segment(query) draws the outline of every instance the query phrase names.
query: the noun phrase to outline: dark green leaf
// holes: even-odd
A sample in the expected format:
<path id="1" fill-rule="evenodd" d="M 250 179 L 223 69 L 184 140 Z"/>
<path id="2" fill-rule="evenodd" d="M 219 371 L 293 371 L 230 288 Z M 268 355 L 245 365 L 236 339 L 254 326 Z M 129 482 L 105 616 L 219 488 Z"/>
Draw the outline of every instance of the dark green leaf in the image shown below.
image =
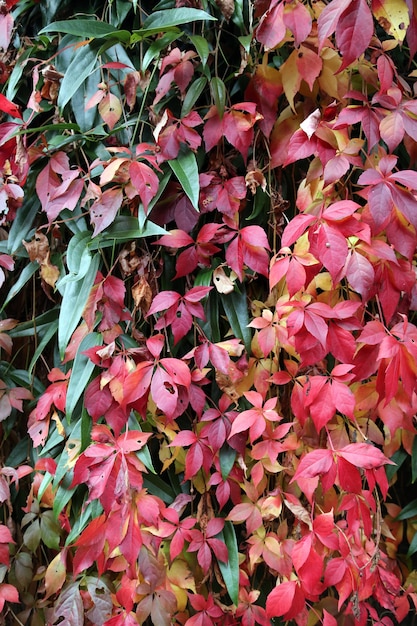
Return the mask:
<path id="1" fill-rule="evenodd" d="M 198 99 L 206 86 L 207 82 L 207 78 L 203 76 L 196 79 L 189 87 L 185 97 L 183 103 L 181 111 L 181 117 L 184 117 L 189 114 Z"/>
<path id="2" fill-rule="evenodd" d="M 414 499 L 405 506 L 397 517 L 396 519 L 399 520 L 403 520 L 408 519 L 413 517 L 417 517 L 417 499 Z"/>
<path id="3" fill-rule="evenodd" d="M 81 342 L 74 360 L 66 398 L 66 417 L 69 423 L 71 420 L 72 414 L 78 401 L 85 389 L 88 383 L 95 366 L 92 360 L 87 356 L 83 352 L 93 347 L 103 345 L 103 338 L 101 333 L 92 332 L 88 334 Z"/>
<path id="4" fill-rule="evenodd" d="M 217 535 L 217 538 L 224 542 L 227 546 L 229 559 L 227 563 L 217 561 L 226 586 L 230 598 L 235 606 L 238 606 L 239 580 L 239 562 L 238 549 L 235 531 L 233 524 L 227 520 L 222 532 Z"/>
<path id="5" fill-rule="evenodd" d="M 205 67 L 209 56 L 209 52 L 210 52 L 208 43 L 206 38 L 200 35 L 190 35 L 189 37 L 193 44 L 199 56 L 203 67 Z"/>
<path id="6" fill-rule="evenodd" d="M 234 291 L 229 294 L 220 294 L 221 301 L 227 318 L 235 337 L 242 339 L 243 342 L 247 351 L 250 352 L 251 342 L 251 333 L 250 328 L 248 328 L 249 321 L 246 291 L 243 285 L 241 285 L 241 292 Z"/>
<path id="7" fill-rule="evenodd" d="M 217 77 L 213 77 L 210 83 L 210 90 L 216 107 L 220 118 L 223 117 L 226 99 L 226 88 L 224 83 L 221 79 Z"/>
<path id="8" fill-rule="evenodd" d="M 70 34 L 87 39 L 101 38 L 111 36 L 121 35 L 120 39 L 125 40 L 127 35 L 127 41 L 130 41 L 130 32 L 116 30 L 115 27 L 105 22 L 92 19 L 75 19 L 73 20 L 65 20 L 53 22 L 42 29 L 38 34 L 43 34 L 55 32 Z"/>
<path id="9" fill-rule="evenodd" d="M 100 257 L 97 253 L 93 258 L 89 268 L 83 279 L 79 281 L 67 283 L 64 288 L 63 297 L 60 310 L 58 334 L 58 345 L 62 359 L 69 340 L 72 334 L 79 322 L 84 308 L 88 298 L 96 276 L 100 261 Z"/>
<path id="10" fill-rule="evenodd" d="M 98 52 L 88 45 L 80 48 L 76 51 L 70 64 L 66 70 L 60 86 L 58 101 L 58 106 L 63 109 L 90 74 L 96 70 Z"/>
<path id="11" fill-rule="evenodd" d="M 197 21 L 203 21 L 207 20 L 216 21 L 214 17 L 202 10 L 191 8 L 184 8 L 168 9 L 152 12 L 145 21 L 141 30 L 148 31 L 162 32 L 167 29 L 178 26 L 182 24 L 186 24 Z"/>
<path id="12" fill-rule="evenodd" d="M 232 448 L 226 443 L 222 447 L 219 452 L 219 457 L 221 472 L 223 480 L 227 479 L 233 466 L 236 459 L 236 455 L 237 455 L 236 451 Z"/>
<path id="13" fill-rule="evenodd" d="M 188 197 L 196 210 L 198 210 L 199 188 L 199 173 L 195 154 L 189 150 L 190 151 L 181 151 L 176 159 L 169 161 L 170 166 Z"/>

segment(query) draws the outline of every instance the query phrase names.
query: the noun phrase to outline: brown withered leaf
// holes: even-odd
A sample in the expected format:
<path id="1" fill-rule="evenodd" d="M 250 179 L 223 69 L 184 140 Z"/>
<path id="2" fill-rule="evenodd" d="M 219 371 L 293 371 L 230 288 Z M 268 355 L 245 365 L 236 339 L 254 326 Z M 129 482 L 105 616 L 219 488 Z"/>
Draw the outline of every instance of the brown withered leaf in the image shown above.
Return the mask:
<path id="1" fill-rule="evenodd" d="M 44 282 L 53 288 L 54 288 L 57 281 L 60 275 L 60 272 L 57 266 L 53 265 L 50 261 L 49 250 L 45 261 L 41 263 L 40 272 L 41 277 Z"/>
<path id="2" fill-rule="evenodd" d="M 119 254 L 119 261 L 122 272 L 125 277 L 131 275 L 142 264 L 142 260 L 138 255 L 136 251 L 136 246 L 133 241 L 130 246 L 126 246 Z"/>
<path id="3" fill-rule="evenodd" d="M 257 188 L 261 187 L 262 191 L 266 192 L 266 187 L 267 185 L 265 177 L 262 171 L 252 162 L 249 165 L 247 173 L 245 177 L 245 181 L 246 185 L 250 190 L 253 195 L 255 195 Z"/>
<path id="4" fill-rule="evenodd" d="M 143 314 L 147 313 L 151 305 L 152 299 L 152 290 L 147 280 L 144 276 L 141 276 L 136 284 L 132 288 L 132 296 L 134 300 L 135 306 L 136 309 L 140 310 Z"/>
<path id="5" fill-rule="evenodd" d="M 23 240 L 22 242 L 29 256 L 30 261 L 36 261 L 40 264 L 44 263 L 49 254 L 49 242 L 47 238 L 42 232 L 36 231 L 33 239 L 29 243 Z"/>
<path id="6" fill-rule="evenodd" d="M 229 21 L 234 12 L 235 8 L 235 4 L 234 0 L 216 0 L 216 4 L 220 10 L 227 22 L 228 21 Z"/>
<path id="7" fill-rule="evenodd" d="M 213 272 L 213 282 L 218 292 L 224 294 L 228 294 L 234 291 L 234 282 L 225 272 L 222 266 L 218 266 Z"/>

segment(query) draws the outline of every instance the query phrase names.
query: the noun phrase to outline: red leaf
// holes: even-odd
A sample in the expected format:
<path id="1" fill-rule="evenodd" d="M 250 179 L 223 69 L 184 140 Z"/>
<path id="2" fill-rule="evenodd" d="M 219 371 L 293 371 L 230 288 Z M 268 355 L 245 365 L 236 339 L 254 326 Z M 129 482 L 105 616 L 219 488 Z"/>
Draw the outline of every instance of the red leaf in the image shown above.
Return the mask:
<path id="1" fill-rule="evenodd" d="M 94 231 L 92 236 L 94 237 L 101 232 L 111 224 L 112 224 L 122 204 L 123 198 L 123 194 L 121 188 L 115 187 L 104 191 L 99 199 L 96 200 L 90 208 L 90 216 L 91 222 L 94 226 Z"/>
<path id="2" fill-rule="evenodd" d="M 386 464 L 395 464 L 388 459 L 380 450 L 371 444 L 361 443 L 354 443 L 348 445 L 337 451 L 337 454 L 346 460 L 354 466 L 363 468 L 364 469 L 370 469 L 380 467 Z"/>
<path id="3" fill-rule="evenodd" d="M 4 583 L 0 583 L 0 611 L 2 611 L 6 601 L 14 603 L 19 603 L 19 596 L 17 588 L 13 585 Z"/>
<path id="4" fill-rule="evenodd" d="M 23 119 L 22 115 L 20 111 L 19 107 L 9 100 L 2 94 L 0 92 L 0 111 L 10 115 L 16 118 Z M 7 44 L 4 48 L 2 49 L 7 49 Z"/>
<path id="5" fill-rule="evenodd" d="M 307 38 L 311 31 L 312 23 L 311 15 L 307 8 L 302 3 L 297 0 L 284 4 L 284 11 L 283 18 L 285 25 L 294 35 L 294 45 L 298 48 L 303 41 Z"/>
<path id="6" fill-rule="evenodd" d="M 153 170 L 147 164 L 137 161 L 132 161 L 129 166 L 129 172 L 132 183 L 139 195 L 143 205 L 145 212 L 147 212 L 149 204 L 156 194 L 159 186 L 159 179 Z"/>
<path id="7" fill-rule="evenodd" d="M 266 610 L 268 618 L 271 619 L 274 617 L 282 616 L 286 620 L 290 620 L 294 618 L 303 610 L 305 601 L 304 595 L 297 581 L 292 580 L 280 583 L 269 593 L 266 602 Z"/>
<path id="8" fill-rule="evenodd" d="M 70 168 L 68 156 L 63 152 L 58 152 L 51 158 L 46 166 L 38 175 L 36 181 L 36 191 L 41 202 L 43 211 L 47 214 L 49 222 L 53 221 L 63 209 L 73 210 L 79 200 L 83 187 L 83 182 L 80 178 L 80 174 L 79 170 Z"/>
<path id="9" fill-rule="evenodd" d="M 342 15 L 352 2 L 352 0 L 333 0 L 325 6 L 318 19 L 319 51 L 326 45 L 326 39 L 334 33 Z"/>
<path id="10" fill-rule="evenodd" d="M 269 9 L 261 18 L 260 22 L 256 30 L 256 39 L 264 46 L 266 51 L 275 48 L 284 39 L 286 32 L 286 26 L 283 19 L 284 13 L 284 3 L 280 2 L 277 0 L 273 0 Z"/>
<path id="11" fill-rule="evenodd" d="M 153 298 L 152 304 L 147 314 L 147 316 L 166 310 L 173 306 L 177 306 L 178 303 L 181 297 L 180 294 L 174 291 L 162 291 Z"/>
<path id="12" fill-rule="evenodd" d="M 318 449 L 306 454 L 301 460 L 298 466 L 292 481 L 297 480 L 297 478 L 313 478 L 329 471 L 334 463 L 333 454 L 331 450 L 325 449 Z"/>
<path id="13" fill-rule="evenodd" d="M 359 58 L 364 53 L 370 42 L 374 32 L 373 17 L 366 0 L 354 0 L 341 16 L 337 22 L 336 29 L 336 41 L 339 49 L 343 57 L 342 64 L 338 71 L 341 71 Z"/>

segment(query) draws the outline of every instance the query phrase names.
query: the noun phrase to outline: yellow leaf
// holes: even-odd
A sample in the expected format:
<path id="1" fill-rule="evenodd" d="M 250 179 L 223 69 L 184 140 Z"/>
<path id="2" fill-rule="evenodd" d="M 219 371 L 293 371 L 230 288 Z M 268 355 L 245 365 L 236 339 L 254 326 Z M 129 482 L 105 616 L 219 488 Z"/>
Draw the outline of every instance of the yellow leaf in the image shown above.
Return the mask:
<path id="1" fill-rule="evenodd" d="M 50 263 L 49 252 L 48 253 L 45 262 L 41 263 L 40 274 L 42 279 L 49 285 L 54 288 L 57 281 L 60 275 L 60 271 L 59 271 L 58 267 Z"/>
<path id="2" fill-rule="evenodd" d="M 373 0 L 372 5 L 372 11 L 374 16 L 380 25 L 387 33 L 395 38 L 399 42 L 403 42 L 409 23 L 409 17 L 408 8 L 405 0 Z"/>
<path id="3" fill-rule="evenodd" d="M 113 93 L 109 93 L 100 101 L 98 108 L 100 115 L 111 131 L 117 122 L 120 118 L 122 113 L 122 107 L 121 103 L 117 97 Z"/>
<path id="4" fill-rule="evenodd" d="M 66 579 L 66 548 L 61 553 L 57 554 L 49 564 L 45 574 L 45 586 L 46 592 L 45 599 L 48 598 L 58 592 L 62 587 Z"/>

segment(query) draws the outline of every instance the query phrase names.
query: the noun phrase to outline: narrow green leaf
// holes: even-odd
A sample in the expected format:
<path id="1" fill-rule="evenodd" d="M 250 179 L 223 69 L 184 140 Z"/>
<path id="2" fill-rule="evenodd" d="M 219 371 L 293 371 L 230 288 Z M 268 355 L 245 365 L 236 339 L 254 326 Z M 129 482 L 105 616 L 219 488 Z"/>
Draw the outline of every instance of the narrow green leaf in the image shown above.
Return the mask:
<path id="1" fill-rule="evenodd" d="M 81 417 L 81 425 L 80 429 L 81 431 L 81 445 L 80 452 L 83 452 L 88 446 L 91 442 L 92 420 L 87 411 L 83 406 Z"/>
<path id="2" fill-rule="evenodd" d="M 196 79 L 191 85 L 188 90 L 184 99 L 181 111 L 181 118 L 189 114 L 196 102 L 206 86 L 207 82 L 207 78 L 203 76 Z"/>
<path id="3" fill-rule="evenodd" d="M 88 132 L 96 126 L 101 121 L 96 107 L 92 107 L 86 110 L 86 104 L 89 100 L 97 91 L 97 74 L 94 72 L 87 76 L 73 95 L 71 99 L 71 108 L 78 125 L 83 134 L 84 133 Z"/>
<path id="4" fill-rule="evenodd" d="M 206 38 L 200 35 L 188 35 L 195 48 L 199 56 L 203 67 L 205 67 L 209 56 L 209 52 L 210 52 L 208 43 Z"/>
<path id="5" fill-rule="evenodd" d="M 405 520 L 413 517 L 417 517 L 417 499 L 415 499 L 410 502 L 402 509 L 400 513 L 396 518 L 396 520 Z"/>
<path id="6" fill-rule="evenodd" d="M 80 515 L 76 520 L 72 527 L 70 532 L 65 542 L 65 545 L 68 546 L 72 544 L 78 537 L 87 525 L 90 520 L 95 518 L 99 516 L 102 512 L 102 508 L 98 500 L 93 500 L 81 509 Z"/>
<path id="7" fill-rule="evenodd" d="M 166 230 L 149 220 L 145 220 L 143 228 L 141 228 L 138 218 L 130 216 L 117 216 L 111 226 L 92 240 L 89 247 L 92 251 L 107 247 L 113 246 L 117 243 L 121 243 L 145 237 L 166 234 Z"/>
<path id="8" fill-rule="evenodd" d="M 181 185 L 184 191 L 189 198 L 195 209 L 198 211 L 199 187 L 199 176 L 196 158 L 194 153 L 190 151 L 181 151 L 176 159 L 169 161 L 169 164 Z"/>
<path id="9" fill-rule="evenodd" d="M 401 448 L 396 451 L 390 460 L 396 464 L 394 465 L 385 465 L 385 469 L 388 481 L 391 481 L 402 465 L 408 456 L 407 452 Z"/>
<path id="10" fill-rule="evenodd" d="M 251 332 L 248 326 L 249 322 L 246 292 L 244 285 L 241 285 L 241 293 L 235 291 L 229 294 L 220 294 L 220 296 L 227 319 L 236 338 L 241 338 L 247 351 L 250 352 L 251 342 Z"/>
<path id="11" fill-rule="evenodd" d="M 94 369 L 94 362 L 87 356 L 83 352 L 93 347 L 102 345 L 103 341 L 101 333 L 94 332 L 88 334 L 81 342 L 74 360 L 66 398 L 66 417 L 69 423 L 71 420 L 72 414 L 78 401 L 85 389 L 89 381 L 91 375 Z"/>
<path id="12" fill-rule="evenodd" d="M 159 56 L 160 52 L 167 47 L 183 33 L 174 32 L 170 32 L 166 33 L 161 37 L 157 39 L 150 45 L 145 54 L 143 58 L 141 70 L 144 72 L 146 71 L 152 61 Z"/>
<path id="13" fill-rule="evenodd" d="M 91 235 L 90 231 L 81 231 L 73 236 L 70 241 L 67 250 L 66 261 L 69 272 L 68 274 L 59 280 L 56 286 L 59 291 L 62 286 L 69 282 L 81 280 L 86 274 L 90 266 L 92 257 L 89 249 L 89 245 L 91 241 Z"/>
<path id="14" fill-rule="evenodd" d="M 91 73 L 96 69 L 97 61 L 97 51 L 93 50 L 90 45 L 81 47 L 77 50 L 70 64 L 66 70 L 60 86 L 58 101 L 58 105 L 62 110 L 79 88 Z"/>
<path id="15" fill-rule="evenodd" d="M 226 99 L 226 88 L 224 83 L 221 79 L 217 77 L 213 77 L 210 82 L 210 90 L 216 107 L 220 118 L 223 117 Z"/>
<path id="16" fill-rule="evenodd" d="M 10 289 L 2 306 L 0 311 L 3 311 L 6 306 L 20 291 L 28 281 L 39 268 L 39 264 L 34 261 L 28 264 L 21 272 L 19 277 L 15 284 Z"/>
<path id="17" fill-rule="evenodd" d="M 53 508 L 53 512 L 56 519 L 68 503 L 75 491 L 76 491 L 77 487 L 71 488 L 62 484 L 60 484 L 54 495 Z M 71 478 L 68 482 L 71 483 Z M 71 477 L 68 475 L 69 479 Z"/>
<path id="18" fill-rule="evenodd" d="M 99 253 L 93 257 L 89 268 L 83 279 L 79 281 L 67 283 L 65 286 L 60 312 L 58 334 L 58 344 L 61 358 L 64 357 L 66 347 L 71 336 L 78 324 L 95 279 L 99 265 L 100 259 Z"/>
<path id="19" fill-rule="evenodd" d="M 416 532 L 413 537 L 408 550 L 407 555 L 408 559 L 410 557 L 417 552 L 417 532 Z"/>
<path id="20" fill-rule="evenodd" d="M 56 21 L 44 27 L 39 33 L 39 35 L 54 32 L 70 34 L 88 39 L 101 38 L 109 36 L 116 36 L 117 33 L 122 33 L 122 36 L 125 37 L 124 33 L 128 31 L 117 31 L 113 25 L 100 21 L 92 19 L 76 19 L 72 20 L 68 20 Z M 127 33 L 129 37 L 130 40 L 130 33 Z"/>
<path id="21" fill-rule="evenodd" d="M 202 10 L 191 8 L 184 8 L 159 10 L 151 13 L 145 21 L 141 30 L 145 31 L 154 30 L 158 32 L 174 27 L 177 27 L 181 24 L 186 24 L 197 21 L 204 21 L 208 20 L 212 21 L 216 21 L 216 19 L 208 13 Z"/>
<path id="22" fill-rule="evenodd" d="M 412 482 L 414 483 L 417 479 L 417 438 L 415 437 L 413 442 L 412 451 L 411 461 L 412 477 Z"/>
<path id="23" fill-rule="evenodd" d="M 9 333 L 11 337 L 30 337 L 36 334 L 44 335 L 47 331 L 50 325 L 54 323 L 58 318 L 58 307 L 56 307 L 40 315 L 33 319 L 20 323 L 13 329 Z"/>
<path id="24" fill-rule="evenodd" d="M 48 324 L 44 333 L 40 333 L 38 328 L 38 337 L 42 337 L 37 346 L 30 363 L 28 369 L 29 374 L 32 374 L 34 368 L 38 360 L 43 353 L 46 346 L 52 338 L 56 333 L 58 329 L 58 319 L 54 319 L 53 322 Z"/>
<path id="25" fill-rule="evenodd" d="M 235 606 L 238 606 L 239 580 L 239 562 L 238 549 L 235 531 L 233 524 L 227 520 L 222 532 L 217 535 L 217 538 L 224 542 L 227 546 L 229 559 L 227 563 L 217 561 L 226 586 L 230 598 Z"/>
<path id="26" fill-rule="evenodd" d="M 144 447 L 137 452 L 137 456 L 151 473 L 156 474 L 156 471 L 153 464 L 152 459 L 149 448 L 146 444 Z M 132 411 L 129 418 L 129 430 L 136 430 L 143 431 L 139 422 L 134 412 Z"/>
<path id="27" fill-rule="evenodd" d="M 9 254 L 15 254 L 21 247 L 23 251 L 22 239 L 27 239 L 29 231 L 31 230 L 36 216 L 40 207 L 40 202 L 37 196 L 33 193 L 32 197 L 26 198 L 22 206 L 17 212 L 16 217 L 13 221 L 9 234 L 7 242 Z"/>
<path id="28" fill-rule="evenodd" d="M 160 498 L 166 504 L 171 504 L 174 500 L 176 495 L 173 490 L 160 476 L 152 474 L 144 475 L 144 486 L 149 493 Z"/>

